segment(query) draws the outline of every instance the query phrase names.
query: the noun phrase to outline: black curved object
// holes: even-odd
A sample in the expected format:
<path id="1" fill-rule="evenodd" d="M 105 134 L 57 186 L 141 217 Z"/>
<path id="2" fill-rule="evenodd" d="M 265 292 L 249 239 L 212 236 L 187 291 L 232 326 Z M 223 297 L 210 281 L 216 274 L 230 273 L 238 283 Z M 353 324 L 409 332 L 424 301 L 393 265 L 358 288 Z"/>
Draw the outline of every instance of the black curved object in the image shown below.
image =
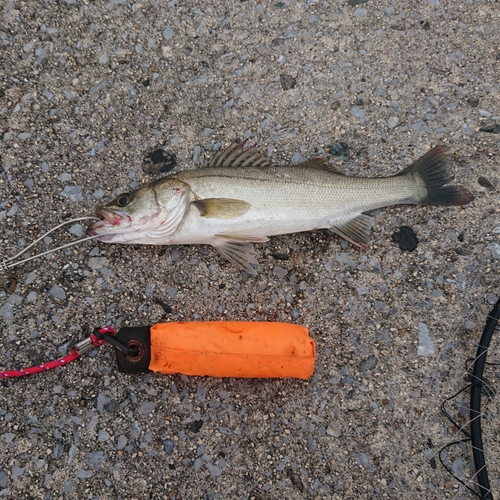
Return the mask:
<path id="1" fill-rule="evenodd" d="M 470 435 L 477 481 L 479 488 L 480 498 L 484 500 L 493 500 L 484 457 L 481 426 L 481 395 L 484 384 L 483 375 L 486 362 L 486 357 L 492 336 L 497 327 L 500 316 L 500 297 L 495 306 L 489 315 L 480 340 L 477 351 L 472 373 L 471 393 L 470 402 Z"/>

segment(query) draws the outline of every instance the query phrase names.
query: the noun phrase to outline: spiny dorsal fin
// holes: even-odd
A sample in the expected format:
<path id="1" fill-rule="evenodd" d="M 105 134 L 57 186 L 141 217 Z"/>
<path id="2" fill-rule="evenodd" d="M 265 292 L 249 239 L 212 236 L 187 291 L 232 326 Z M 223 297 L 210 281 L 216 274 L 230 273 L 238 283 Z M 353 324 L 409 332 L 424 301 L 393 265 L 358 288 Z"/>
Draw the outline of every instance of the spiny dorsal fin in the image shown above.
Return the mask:
<path id="1" fill-rule="evenodd" d="M 306 168 L 312 168 L 318 170 L 323 170 L 327 171 L 341 175 L 346 175 L 340 171 L 334 166 L 326 163 L 326 158 L 315 158 L 310 160 L 309 160 L 296 164 L 289 165 L 293 167 Z"/>
<path id="2" fill-rule="evenodd" d="M 238 217 L 248 211 L 251 205 L 245 201 L 235 199 L 223 198 L 209 198 L 207 199 L 202 199 L 192 202 L 192 203 L 199 211 L 202 216 L 209 218 L 219 218 L 228 219 Z"/>
<path id="3" fill-rule="evenodd" d="M 330 228 L 331 231 L 339 235 L 348 241 L 359 247 L 364 248 L 369 247 L 369 236 L 373 218 L 363 213 L 354 219 L 342 225 L 335 226 Z"/>
<path id="4" fill-rule="evenodd" d="M 255 148 L 255 145 L 245 148 L 248 140 L 241 142 L 236 138 L 225 150 L 219 150 L 209 162 L 206 166 L 209 167 L 244 167 L 248 166 L 257 167 L 267 167 L 271 166 L 270 161 L 259 153 Z"/>

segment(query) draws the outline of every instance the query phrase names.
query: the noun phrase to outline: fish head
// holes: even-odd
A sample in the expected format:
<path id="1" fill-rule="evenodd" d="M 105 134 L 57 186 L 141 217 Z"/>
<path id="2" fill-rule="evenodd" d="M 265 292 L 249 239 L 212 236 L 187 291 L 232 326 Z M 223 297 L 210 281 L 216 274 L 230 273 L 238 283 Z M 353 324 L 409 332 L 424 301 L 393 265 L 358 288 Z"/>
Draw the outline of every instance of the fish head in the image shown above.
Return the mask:
<path id="1" fill-rule="evenodd" d="M 181 223 L 189 208 L 191 200 L 191 192 L 188 184 L 173 178 L 164 178 L 144 186 L 134 191 L 121 194 L 113 201 L 97 209 L 95 213 L 99 220 L 91 224 L 87 230 L 88 236 L 93 236 L 100 241 L 111 243 L 146 244 L 165 244 Z"/>

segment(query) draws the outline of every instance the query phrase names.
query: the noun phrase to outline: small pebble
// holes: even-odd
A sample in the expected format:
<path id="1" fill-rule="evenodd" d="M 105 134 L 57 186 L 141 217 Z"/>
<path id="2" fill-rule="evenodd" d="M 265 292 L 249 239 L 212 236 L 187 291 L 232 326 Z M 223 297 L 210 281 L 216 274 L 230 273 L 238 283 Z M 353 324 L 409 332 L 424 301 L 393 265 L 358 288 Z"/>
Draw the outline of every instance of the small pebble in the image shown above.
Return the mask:
<path id="1" fill-rule="evenodd" d="M 364 109 L 358 106 L 354 106 L 351 110 L 350 112 L 351 116 L 358 119 L 361 124 L 363 124 L 366 122 L 365 113 Z"/>
<path id="2" fill-rule="evenodd" d="M 353 14 L 356 17 L 364 17 L 368 14 L 368 10 L 365 8 L 356 8 Z"/>
<path id="3" fill-rule="evenodd" d="M 276 276 L 283 278 L 284 277 L 288 274 L 288 270 L 279 266 L 274 266 L 273 270 L 273 274 Z"/>
<path id="4" fill-rule="evenodd" d="M 164 448 L 167 455 L 171 455 L 173 452 L 175 447 L 175 443 L 171 439 L 167 439 L 163 441 Z"/>
<path id="5" fill-rule="evenodd" d="M 67 462 L 69 466 L 78 452 L 78 448 L 73 444 L 72 443 L 68 452 L 68 460 Z"/>
<path id="6" fill-rule="evenodd" d="M 491 253 L 492 258 L 496 260 L 499 259 L 500 259 L 500 244 L 498 243 L 489 243 L 487 246 L 488 249 Z"/>
<path id="7" fill-rule="evenodd" d="M 101 467 L 104 460 L 104 452 L 102 451 L 93 451 L 95 452 L 88 453 L 85 458 L 85 462 L 90 468 L 94 470 L 98 470 Z"/>
<path id="8" fill-rule="evenodd" d="M 15 479 L 19 477 L 24 473 L 24 469 L 15 465 L 14 465 L 11 472 L 11 479 Z"/>
<path id="9" fill-rule="evenodd" d="M 53 285 L 49 292 L 52 297 L 62 300 L 66 299 L 66 294 L 65 290 L 57 285 Z"/>
<path id="10" fill-rule="evenodd" d="M 65 186 L 63 190 L 60 194 L 75 203 L 81 201 L 82 197 L 82 188 L 79 186 Z"/>
<path id="11" fill-rule="evenodd" d="M 141 415 L 146 416 L 150 415 L 154 410 L 156 406 L 157 402 L 145 402 L 140 405 L 138 411 Z"/>
<path id="12" fill-rule="evenodd" d="M 418 355 L 423 356 L 432 355 L 435 353 L 434 342 L 431 337 L 428 329 L 426 324 L 422 323 L 419 323 L 419 340 L 418 347 L 417 351 Z"/>
<path id="13" fill-rule="evenodd" d="M 364 453 L 357 452 L 359 453 L 355 453 L 355 457 L 358 463 L 364 467 L 367 472 L 373 472 L 374 468 L 372 463 L 371 462 L 369 456 Z"/>
<path id="14" fill-rule="evenodd" d="M 99 430 L 98 435 L 98 441 L 101 442 L 109 441 L 110 435 L 107 431 L 103 430 Z"/>
<path id="15" fill-rule="evenodd" d="M 390 128 L 394 128 L 398 125 L 399 121 L 398 117 L 390 117 L 388 121 L 388 127 Z"/>
<path id="16" fill-rule="evenodd" d="M 100 92 L 98 91 L 102 90 L 106 88 L 106 84 L 104 83 L 98 83 L 90 88 L 88 92 L 91 93 Z"/>
<path id="17" fill-rule="evenodd" d="M 79 224 L 75 224 L 68 229 L 69 233 L 72 234 L 77 237 L 82 237 L 84 233 L 84 229 L 82 225 Z"/>
<path id="18" fill-rule="evenodd" d="M 163 31 L 162 34 L 163 38 L 168 41 L 174 37 L 174 32 L 171 26 L 169 25 L 167 25 Z"/>
<path id="19" fill-rule="evenodd" d="M 120 450 L 124 449 L 127 444 L 128 440 L 126 436 L 122 434 L 122 435 L 119 436 L 117 443 L 117 449 Z"/>
<path id="20" fill-rule="evenodd" d="M 335 438 L 339 438 L 342 434 L 340 429 L 336 424 L 332 423 L 330 423 L 327 428 L 327 431 L 326 431 L 328 435 Z"/>
<path id="21" fill-rule="evenodd" d="M 87 479 L 93 476 L 93 471 L 91 470 L 87 470 L 79 468 L 74 471 L 75 476 L 80 479 Z"/>
<path id="22" fill-rule="evenodd" d="M 369 357 L 363 360 L 357 365 L 358 371 L 362 374 L 372 370 L 376 367 L 378 362 L 378 358 L 374 355 L 370 355 Z"/>
<path id="23" fill-rule="evenodd" d="M 202 73 L 202 74 L 195 78 L 193 81 L 194 84 L 201 85 L 206 84 L 208 81 L 208 77 L 206 73 Z"/>
<path id="24" fill-rule="evenodd" d="M 426 123 L 422 120 L 419 121 L 415 123 L 410 126 L 412 129 L 418 132 L 427 132 L 429 129 Z"/>
<path id="25" fill-rule="evenodd" d="M 209 463 L 207 463 L 206 466 L 211 476 L 212 475 L 214 477 L 218 477 L 222 474 L 223 470 L 219 467 L 213 464 Z"/>

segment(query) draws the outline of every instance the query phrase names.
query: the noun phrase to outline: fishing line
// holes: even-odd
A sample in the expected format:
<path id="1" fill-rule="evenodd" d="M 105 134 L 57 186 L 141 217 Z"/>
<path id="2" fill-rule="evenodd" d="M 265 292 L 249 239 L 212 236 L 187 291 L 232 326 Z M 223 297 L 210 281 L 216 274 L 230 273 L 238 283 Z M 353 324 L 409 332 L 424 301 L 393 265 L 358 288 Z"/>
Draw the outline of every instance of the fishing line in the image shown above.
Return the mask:
<path id="1" fill-rule="evenodd" d="M 8 269 L 54 252 L 59 250 L 64 249 L 95 238 L 98 236 L 91 236 L 83 238 L 77 240 L 43 252 L 15 262 L 11 262 L 21 256 L 48 235 L 66 225 L 76 222 L 86 220 L 100 220 L 96 217 L 90 216 L 83 217 L 72 219 L 64 222 L 56 226 L 45 233 L 15 255 L 5 259 L 0 263 L 0 270 L 5 271 Z"/>

